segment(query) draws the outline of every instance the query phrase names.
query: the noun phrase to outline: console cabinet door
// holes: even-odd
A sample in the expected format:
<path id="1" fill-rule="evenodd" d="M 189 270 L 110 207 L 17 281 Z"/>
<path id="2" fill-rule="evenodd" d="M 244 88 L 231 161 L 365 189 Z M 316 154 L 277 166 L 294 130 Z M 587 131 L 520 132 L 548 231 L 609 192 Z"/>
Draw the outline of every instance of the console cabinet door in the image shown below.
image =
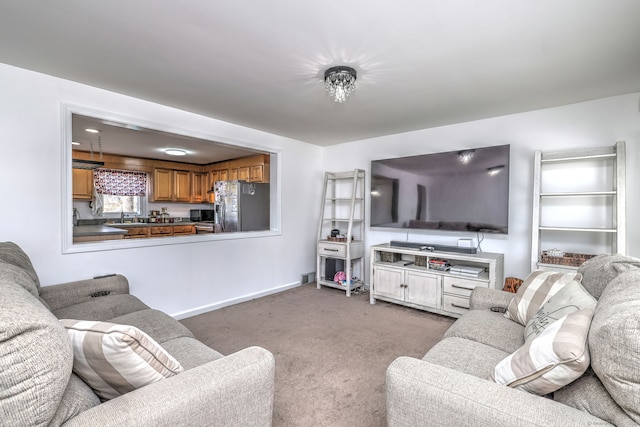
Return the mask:
<path id="1" fill-rule="evenodd" d="M 391 298 L 399 300 L 404 300 L 404 286 L 403 281 L 404 275 L 404 271 L 400 269 L 390 268 L 380 266 L 376 266 L 374 270 L 374 281 L 375 285 L 374 290 L 376 296 Z"/>
<path id="2" fill-rule="evenodd" d="M 406 271 L 405 290 L 405 301 L 423 306 L 442 309 L 442 291 L 441 276 L 412 271 Z"/>

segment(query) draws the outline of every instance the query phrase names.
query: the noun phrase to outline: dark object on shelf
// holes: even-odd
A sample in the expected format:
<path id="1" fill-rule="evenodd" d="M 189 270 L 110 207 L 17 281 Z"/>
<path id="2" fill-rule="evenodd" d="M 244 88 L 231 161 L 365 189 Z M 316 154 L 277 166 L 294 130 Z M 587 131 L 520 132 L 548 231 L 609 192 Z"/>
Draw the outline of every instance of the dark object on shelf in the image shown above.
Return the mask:
<path id="1" fill-rule="evenodd" d="M 336 237 L 340 234 L 340 230 L 338 229 L 332 229 L 331 232 L 331 237 Z"/>
<path id="2" fill-rule="evenodd" d="M 515 277 L 506 277 L 504 286 L 502 290 L 507 292 L 516 293 L 519 288 L 523 282 L 523 280 Z"/>
<path id="3" fill-rule="evenodd" d="M 547 251 L 543 251 L 540 258 L 541 263 L 548 264 L 552 264 L 570 266 L 576 267 L 581 265 L 586 261 L 596 256 L 597 255 L 585 254 L 573 253 L 565 252 L 563 256 L 550 256 Z"/>
<path id="4" fill-rule="evenodd" d="M 401 254 L 397 253 L 387 252 L 381 252 L 380 255 L 381 261 L 384 262 L 393 263 L 399 261 L 401 258 Z"/>

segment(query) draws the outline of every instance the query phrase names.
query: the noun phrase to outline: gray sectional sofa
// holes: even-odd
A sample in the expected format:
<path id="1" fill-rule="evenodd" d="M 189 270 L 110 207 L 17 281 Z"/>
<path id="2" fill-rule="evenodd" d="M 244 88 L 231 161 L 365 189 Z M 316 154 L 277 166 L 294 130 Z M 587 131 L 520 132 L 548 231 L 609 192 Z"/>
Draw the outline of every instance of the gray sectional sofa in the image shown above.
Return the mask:
<path id="1" fill-rule="evenodd" d="M 230 355 L 224 356 L 198 341 L 186 327 L 166 314 L 152 309 L 130 294 L 127 279 L 120 275 L 42 287 L 28 256 L 15 243 L 3 242 L 0 246 L 0 425 L 16 426 L 271 426 L 274 394 L 274 359 L 271 353 L 259 347 L 251 347 Z M 76 319 L 106 321 L 136 327 L 148 334 L 182 365 L 184 372 L 102 402 L 91 388 L 72 371 L 74 355 L 67 332 L 57 319 Z"/>
<path id="2" fill-rule="evenodd" d="M 606 425 L 635 426 L 640 422 L 640 260 L 618 255 L 600 255 L 583 264 L 578 271 L 582 276 L 582 287 L 598 301 L 586 336 L 591 365 L 583 375 L 553 393 L 541 396 L 496 383 L 490 379 L 497 364 L 524 344 L 524 327 L 490 308 L 495 307 L 507 308 L 515 294 L 477 287 L 471 294 L 471 310 L 456 321 L 446 333 L 444 339 L 432 348 L 421 360 L 408 357 L 397 358 L 387 369 L 387 418 L 389 427 L 426 425 L 449 426 L 602 426 Z"/>

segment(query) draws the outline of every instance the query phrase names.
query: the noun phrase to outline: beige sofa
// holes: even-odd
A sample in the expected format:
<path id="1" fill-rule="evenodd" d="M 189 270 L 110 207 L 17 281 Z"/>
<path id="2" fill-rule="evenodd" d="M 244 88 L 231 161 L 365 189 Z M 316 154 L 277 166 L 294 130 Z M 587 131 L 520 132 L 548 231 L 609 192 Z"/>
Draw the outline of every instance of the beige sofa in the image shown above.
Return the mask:
<path id="1" fill-rule="evenodd" d="M 583 375 L 553 393 L 542 396 L 495 383 L 491 379 L 497 364 L 524 345 L 524 327 L 490 308 L 495 307 L 507 308 L 514 294 L 478 287 L 471 293 L 471 310 L 456 321 L 446 333 L 443 340 L 433 347 L 421 360 L 408 357 L 397 358 L 387 369 L 387 414 L 389 427 L 426 425 L 449 426 L 603 426 L 607 425 L 636 426 L 640 420 L 640 260 L 618 255 L 601 255 L 584 263 L 577 271 L 582 274 L 582 287 L 597 300 L 592 320 L 583 339 L 587 340 L 591 365 Z"/>
<path id="2" fill-rule="evenodd" d="M 274 391 L 274 359 L 271 353 L 259 347 L 253 347 L 225 356 L 196 340 L 188 329 L 168 315 L 150 308 L 130 294 L 127 279 L 120 275 L 43 287 L 27 255 L 13 242 L 0 243 L 0 424 L 16 426 L 271 426 Z M 68 334 L 58 318 L 107 321 L 136 327 L 148 334 L 182 365 L 184 371 L 109 400 L 101 401 L 90 387 L 72 371 L 74 355 Z"/>

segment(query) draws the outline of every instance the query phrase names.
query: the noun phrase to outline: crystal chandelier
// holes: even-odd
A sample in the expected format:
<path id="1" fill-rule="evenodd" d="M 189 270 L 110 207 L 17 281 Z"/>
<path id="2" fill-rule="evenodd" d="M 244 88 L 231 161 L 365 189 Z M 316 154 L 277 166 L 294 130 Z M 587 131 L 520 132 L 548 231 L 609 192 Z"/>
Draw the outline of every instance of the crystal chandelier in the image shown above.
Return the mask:
<path id="1" fill-rule="evenodd" d="M 341 103 L 345 101 L 347 96 L 348 96 L 355 90 L 356 72 L 353 68 L 345 66 L 335 66 L 337 67 L 332 67 L 326 70 L 324 75 L 325 87 L 331 96 L 333 96 L 336 102 Z"/>

